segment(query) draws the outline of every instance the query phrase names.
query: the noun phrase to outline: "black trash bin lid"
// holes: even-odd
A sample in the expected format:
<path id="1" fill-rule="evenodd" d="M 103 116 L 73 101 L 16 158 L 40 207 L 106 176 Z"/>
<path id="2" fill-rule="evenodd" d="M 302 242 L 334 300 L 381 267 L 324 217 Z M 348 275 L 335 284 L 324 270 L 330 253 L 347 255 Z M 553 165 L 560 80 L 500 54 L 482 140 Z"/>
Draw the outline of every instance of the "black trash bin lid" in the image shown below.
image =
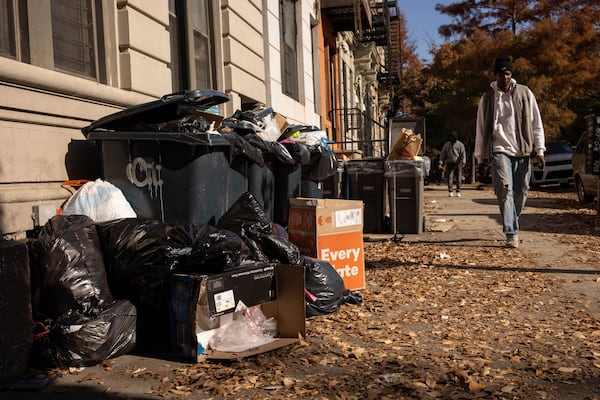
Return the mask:
<path id="1" fill-rule="evenodd" d="M 139 123 L 159 123 L 173 120 L 181 116 L 183 112 L 193 110 L 202 111 L 216 105 L 224 103 L 230 100 L 229 96 L 225 93 L 210 89 L 199 89 L 191 91 L 180 92 L 164 95 L 160 99 L 128 108 L 101 118 L 81 129 L 86 138 L 89 132 L 97 130 L 127 130 Z"/>

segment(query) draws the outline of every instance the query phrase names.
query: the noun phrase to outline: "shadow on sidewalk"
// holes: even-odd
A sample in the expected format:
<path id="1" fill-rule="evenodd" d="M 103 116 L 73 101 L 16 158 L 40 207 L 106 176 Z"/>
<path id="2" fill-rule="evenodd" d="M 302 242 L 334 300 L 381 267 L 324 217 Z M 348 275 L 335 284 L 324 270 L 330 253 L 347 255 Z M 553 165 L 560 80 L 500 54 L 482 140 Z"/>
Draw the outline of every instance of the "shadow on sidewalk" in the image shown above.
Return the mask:
<path id="1" fill-rule="evenodd" d="M 581 208 L 577 200 L 551 197 L 537 197 L 528 199 L 519 221 L 521 231 L 527 231 L 545 233 L 576 234 L 584 234 L 594 236 L 600 236 L 600 221 L 595 215 L 591 215 L 581 211 Z M 498 224 L 502 223 L 499 211 L 497 208 L 495 214 L 450 213 L 443 213 L 443 215 L 454 216 L 465 216 L 488 215 Z M 497 199 L 491 199 L 480 198 L 471 200 L 475 203 L 490 206 L 497 206 Z M 559 210 L 555 212 L 544 212 L 541 210 Z M 538 208 L 542 212 L 535 212 Z"/>
<path id="2" fill-rule="evenodd" d="M 429 267 L 434 268 L 464 270 L 499 271 L 529 273 L 565 274 L 579 274 L 600 275 L 600 269 L 596 270 L 592 269 L 580 269 L 558 268 L 532 268 L 493 266 L 469 265 L 470 266 L 446 264 L 436 264 Z M 378 260 L 375 262 L 369 262 L 365 265 L 367 269 L 376 269 L 375 265 L 379 264 L 383 268 L 389 268 L 389 265 L 393 262 L 398 262 L 391 259 L 384 258 Z M 405 262 L 397 265 L 400 267 L 403 266 L 421 266 L 423 263 L 415 262 Z"/>
<path id="3" fill-rule="evenodd" d="M 545 233 L 574 234 L 581 235 L 600 236 L 600 230 L 598 230 L 599 221 L 596 216 L 592 216 L 575 212 L 557 213 L 528 213 L 526 209 L 520 218 L 520 231 L 527 231 Z"/>
<path id="4" fill-rule="evenodd" d="M 536 208 L 559 209 L 565 210 L 574 209 L 579 209 L 580 207 L 578 201 L 570 199 L 557 198 L 553 197 L 528 197 L 525 207 L 525 211 L 528 208 Z M 479 204 L 486 205 L 492 205 L 497 206 L 498 202 L 495 198 L 473 198 L 472 201 Z"/>
<path id="5" fill-rule="evenodd" d="M 465 245 L 472 246 L 476 245 L 478 247 L 485 248 L 489 248 L 504 247 L 504 241 L 499 242 L 499 244 L 483 244 L 480 242 L 488 242 L 494 238 L 441 238 L 433 240 L 422 239 L 415 239 L 413 235 L 409 238 L 404 237 L 400 234 L 398 234 L 398 238 L 396 240 L 392 240 L 399 243 L 414 244 L 426 244 L 452 246 L 463 246 Z M 437 235 L 443 235 L 443 231 L 442 233 L 437 233 Z"/>
<path id="6" fill-rule="evenodd" d="M 133 400 L 144 400 L 159 399 L 162 397 L 154 396 L 150 396 L 112 393 L 109 386 L 100 385 L 96 388 L 86 385 L 68 385 L 52 386 L 41 390 L 19 391 L 6 391 L 2 392 L 2 399 L 11 400 L 27 400 L 40 399 L 51 400 L 55 399 L 66 400 Z"/>

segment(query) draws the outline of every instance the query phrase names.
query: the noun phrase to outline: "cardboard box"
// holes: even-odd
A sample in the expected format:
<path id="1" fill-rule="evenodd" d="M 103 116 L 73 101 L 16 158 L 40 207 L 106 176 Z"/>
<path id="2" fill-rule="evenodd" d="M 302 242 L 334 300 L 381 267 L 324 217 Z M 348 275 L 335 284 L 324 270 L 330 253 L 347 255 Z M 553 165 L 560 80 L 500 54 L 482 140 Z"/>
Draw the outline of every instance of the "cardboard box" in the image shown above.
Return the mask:
<path id="1" fill-rule="evenodd" d="M 209 123 L 213 123 L 214 121 L 214 130 L 218 130 L 219 129 L 224 118 L 223 116 L 209 112 L 204 111 L 200 110 L 194 110 L 190 112 L 190 113 L 194 115 L 200 116 L 206 119 Z"/>
<path id="2" fill-rule="evenodd" d="M 288 224 L 288 234 L 291 242 L 297 245 L 303 254 L 321 260 L 326 260 L 333 266 L 343 279 L 346 290 L 365 289 L 366 282 L 364 260 L 363 231 L 363 202 L 358 200 L 301 198 L 291 198 Z"/>
<path id="3" fill-rule="evenodd" d="M 279 128 L 281 133 L 284 133 L 285 131 L 290 125 L 286 117 L 276 112 L 273 112 L 273 118 L 278 126 Z"/>
<path id="4" fill-rule="evenodd" d="M 172 276 L 170 310 L 171 346 L 176 355 L 186 360 L 197 361 L 205 358 L 220 359 L 237 359 L 258 354 L 279 348 L 295 342 L 305 335 L 305 321 L 306 317 L 304 267 L 279 264 L 263 264 L 240 267 L 225 273 L 212 275 L 194 274 L 176 274 Z M 210 348 L 208 342 L 217 329 L 232 319 L 232 314 L 241 301 L 248 307 L 259 306 L 266 318 L 274 317 L 277 322 L 278 334 L 275 341 L 239 352 L 218 351 Z"/>
<path id="5" fill-rule="evenodd" d="M 395 142 L 387 158 L 388 161 L 401 160 L 412 160 L 419 153 L 422 142 L 422 137 L 413 134 L 412 130 L 408 129 L 402 128 L 397 137 Z"/>

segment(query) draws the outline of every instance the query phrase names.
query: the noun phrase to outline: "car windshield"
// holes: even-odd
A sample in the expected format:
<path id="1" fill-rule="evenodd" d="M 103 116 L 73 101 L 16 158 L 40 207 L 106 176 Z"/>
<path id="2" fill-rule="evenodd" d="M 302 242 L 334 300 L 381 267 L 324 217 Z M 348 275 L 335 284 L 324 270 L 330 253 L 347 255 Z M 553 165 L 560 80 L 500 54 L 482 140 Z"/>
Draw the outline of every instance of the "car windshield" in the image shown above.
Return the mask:
<path id="1" fill-rule="evenodd" d="M 572 153 L 572 147 L 568 142 L 564 141 L 553 141 L 551 142 L 546 143 L 546 154 L 571 153 Z"/>

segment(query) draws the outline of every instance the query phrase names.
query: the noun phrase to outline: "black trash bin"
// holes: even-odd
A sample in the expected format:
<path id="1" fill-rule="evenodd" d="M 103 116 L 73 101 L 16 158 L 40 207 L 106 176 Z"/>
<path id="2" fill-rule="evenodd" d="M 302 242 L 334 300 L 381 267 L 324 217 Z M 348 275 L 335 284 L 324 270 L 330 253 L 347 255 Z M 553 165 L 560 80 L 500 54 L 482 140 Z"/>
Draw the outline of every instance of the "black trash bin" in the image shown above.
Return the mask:
<path id="1" fill-rule="evenodd" d="M 413 234 L 422 234 L 425 226 L 423 209 L 424 197 L 424 177 L 426 174 L 426 163 L 422 160 L 399 160 L 395 161 L 385 161 L 385 174 L 387 182 L 389 197 L 391 227 L 392 233 Z"/>
<path id="2" fill-rule="evenodd" d="M 365 159 L 351 160 L 345 163 L 348 189 L 348 199 L 353 200 L 362 200 L 364 204 L 364 219 L 363 232 L 368 233 L 385 233 L 385 205 L 384 158 L 363 158 Z"/>
<path id="3" fill-rule="evenodd" d="M 323 181 L 323 198 L 344 199 L 348 199 L 347 191 L 343 185 L 349 181 L 345 177 L 345 166 L 343 162 L 338 162 L 338 166 L 335 173 Z"/>
<path id="4" fill-rule="evenodd" d="M 275 186 L 274 197 L 274 214 L 273 221 L 287 228 L 289 208 L 289 198 L 294 198 L 303 196 L 302 191 L 302 166 L 307 165 L 310 161 L 310 154 L 306 146 L 300 143 L 294 142 L 279 142 L 277 143 L 285 149 L 286 155 L 278 157 L 274 167 Z"/>
<path id="5" fill-rule="evenodd" d="M 302 176 L 301 193 L 303 197 L 320 198 L 324 198 L 324 181 L 336 174 L 339 164 L 333 152 L 325 145 L 318 144 L 316 145 L 307 145 L 310 155 L 310 162 L 302 167 Z"/>
<path id="6" fill-rule="evenodd" d="M 184 93 L 165 96 L 159 100 L 133 107 L 100 119 L 81 130 L 89 140 L 95 141 L 101 152 L 104 179 L 119 187 L 139 218 L 156 219 L 168 223 L 216 224 L 219 219 L 247 189 L 247 159 L 233 157 L 231 143 L 220 134 L 201 131 L 208 128 L 210 121 L 197 112 L 230 99 L 225 93 L 203 89 Z"/>
<path id="7" fill-rule="evenodd" d="M 280 164 L 275 168 L 275 190 L 274 201 L 275 205 L 273 221 L 285 227 L 287 227 L 289 208 L 289 198 L 301 197 L 301 168 L 299 164 L 292 165 Z"/>
<path id="8" fill-rule="evenodd" d="M 275 166 L 277 162 L 277 143 L 265 141 L 255 134 L 244 136 L 248 142 L 260 150 L 263 156 L 263 163 L 259 163 L 249 160 L 247 177 L 248 183 L 248 192 L 252 193 L 256 199 L 263 208 L 267 217 L 272 221 L 274 220 L 275 198 Z"/>

